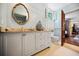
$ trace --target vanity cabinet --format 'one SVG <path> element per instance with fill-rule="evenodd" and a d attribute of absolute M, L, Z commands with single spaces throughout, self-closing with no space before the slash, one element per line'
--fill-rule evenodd
<path fill-rule="evenodd" d="M 50 47 L 51 42 L 50 33 L 48 32 L 44 32 L 40 31 L 42 32 L 36 31 L 38 32 L 30 32 L 22 33 L 24 32 L 20 33 L 4 33 L 0 34 L 1 35 L 0 38 L 0 49 L 1 47 L 0 51 L 0 55 L 9 56 L 23 56 L 21 55 L 26 56 L 32 55 L 48 47 Z"/>

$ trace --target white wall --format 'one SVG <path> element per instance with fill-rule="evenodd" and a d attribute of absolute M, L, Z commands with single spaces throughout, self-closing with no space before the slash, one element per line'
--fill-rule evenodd
<path fill-rule="evenodd" d="M 43 26 L 46 28 L 48 27 L 52 28 L 54 27 L 50 27 L 48 24 L 52 23 L 47 21 L 49 20 L 45 18 L 45 8 L 47 8 L 47 5 L 43 3 L 34 3 L 24 4 L 27 8 L 29 12 L 30 17 L 29 15 L 29 21 L 24 25 L 19 25 L 13 20 L 12 15 L 12 8 L 16 5 L 13 3 L 9 4 L 11 3 L 2 3 L 1 5 L 0 3 L 0 7 L 2 7 L 0 11 L 1 13 L 2 14 L 0 14 L 2 19 L 0 19 L 1 24 L 3 24 L 0 26 L 6 27 L 4 26 L 9 27 L 15 27 L 13 28 L 20 27 L 31 28 L 35 28 L 35 27 L 39 20 L 42 21 Z M 2 12 L 1 11 L 2 9 Z"/>
<path fill-rule="evenodd" d="M 79 3 L 71 3 L 73 4 L 69 4 L 69 5 L 64 7 L 63 9 L 65 13 L 68 13 L 64 15 L 67 16 L 64 18 L 71 18 L 73 23 L 76 23 L 76 21 L 79 26 Z M 72 11 L 73 11 L 73 12 L 72 13 Z"/>
<path fill-rule="evenodd" d="M 79 3 L 72 3 L 68 5 L 63 7 L 62 9 L 63 9 L 65 13 L 67 13 L 74 10 L 79 9 Z"/>
<path fill-rule="evenodd" d="M 4 26 L 5 28 L 6 24 L 6 17 L 7 13 L 6 15 L 7 9 L 6 4 L 0 4 L 0 26 Z M 3 7 L 4 7 L 4 8 L 3 9 Z"/>
<path fill-rule="evenodd" d="M 1 13 L 0 16 L 0 23 L 1 25 L 1 21 L 2 17 L 1 19 Z M 0 14 L 1 12 L 1 3 L 0 5 Z"/>

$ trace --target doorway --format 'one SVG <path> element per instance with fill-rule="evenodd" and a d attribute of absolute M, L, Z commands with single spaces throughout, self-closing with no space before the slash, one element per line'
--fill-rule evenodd
<path fill-rule="evenodd" d="M 54 18 L 54 34 L 52 40 L 53 38 L 53 43 L 57 44 L 61 46 L 63 46 L 65 42 L 65 34 L 64 36 L 65 32 L 65 14 L 63 10 L 59 10 L 55 12 L 54 15 L 55 15 Z"/>

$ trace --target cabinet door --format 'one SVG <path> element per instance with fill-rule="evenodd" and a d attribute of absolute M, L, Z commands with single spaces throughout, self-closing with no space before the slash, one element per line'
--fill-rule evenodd
<path fill-rule="evenodd" d="M 48 47 L 49 47 L 51 42 L 49 41 L 51 41 L 49 35 L 49 33 L 45 32 L 37 32 L 36 35 L 36 50 L 39 51 L 44 49 Z"/>
<path fill-rule="evenodd" d="M 2 35 L 2 54 L 3 56 L 7 56 L 7 35 L 8 34 L 4 33 Z"/>
<path fill-rule="evenodd" d="M 47 32 L 44 34 L 45 36 L 44 40 L 45 38 L 45 47 L 50 47 L 51 43 L 51 33 L 49 32 Z"/>
<path fill-rule="evenodd" d="M 0 57 L 2 54 L 2 34 L 0 32 Z"/>
<path fill-rule="evenodd" d="M 50 33 L 48 32 L 42 32 L 41 35 L 41 49 L 44 49 L 50 46 L 51 40 Z"/>
<path fill-rule="evenodd" d="M 23 36 L 23 55 L 33 55 L 35 52 L 35 33 L 25 33 L 21 36 Z"/>
<path fill-rule="evenodd" d="M 36 32 L 36 50 L 37 52 L 41 50 L 42 42 L 41 36 L 42 38 L 41 32 Z"/>
<path fill-rule="evenodd" d="M 6 44 L 7 50 L 7 55 L 11 56 L 9 55 L 14 56 L 21 55 L 21 38 L 22 38 L 20 33 L 8 33 L 6 34 L 7 38 L 7 44 L 6 42 L 7 46 Z"/>
<path fill-rule="evenodd" d="M 41 32 L 40 35 L 41 35 L 40 40 L 40 46 L 41 50 L 46 48 L 47 47 L 47 43 L 46 45 L 47 41 L 46 38 L 47 40 L 47 33 L 45 32 Z"/>

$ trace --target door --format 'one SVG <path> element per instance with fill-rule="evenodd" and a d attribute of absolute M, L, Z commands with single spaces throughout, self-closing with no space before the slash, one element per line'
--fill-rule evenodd
<path fill-rule="evenodd" d="M 23 55 L 33 55 L 35 52 L 35 33 L 33 32 L 27 32 L 29 33 L 24 33 L 22 34 L 23 38 Z"/>

